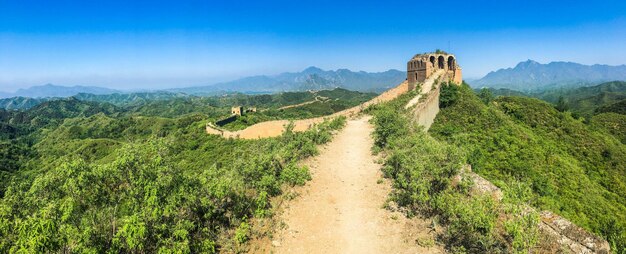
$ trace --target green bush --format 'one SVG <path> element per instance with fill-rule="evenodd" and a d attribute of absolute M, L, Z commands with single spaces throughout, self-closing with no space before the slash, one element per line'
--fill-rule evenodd
<path fill-rule="evenodd" d="M 442 83 L 441 86 L 439 104 L 440 108 L 445 108 L 454 105 L 457 101 L 459 97 L 459 86 L 453 83 Z M 468 85 L 464 83 L 461 85 L 466 86 Z"/>
<path fill-rule="evenodd" d="M 246 242 L 247 240 L 248 242 L 250 232 L 250 228 L 249 224 L 244 221 L 237 227 L 237 228 L 235 232 L 235 238 L 237 242 L 241 244 Z"/>
<path fill-rule="evenodd" d="M 379 109 L 374 111 L 374 116 L 373 120 L 376 127 L 374 131 L 374 137 L 375 145 L 381 148 L 386 147 L 392 137 L 399 136 L 408 133 L 407 125 L 405 123 L 406 121 L 400 116 L 394 112 L 394 110 L 388 107 L 383 107 Z"/>
<path fill-rule="evenodd" d="M 311 176 L 308 167 L 304 166 L 298 166 L 292 163 L 292 164 L 288 165 L 285 169 L 284 168 L 281 174 L 281 178 L 283 181 L 292 185 L 304 185 L 307 181 L 311 180 Z"/>
<path fill-rule="evenodd" d="M 530 249 L 538 244 L 539 240 L 539 233 L 537 225 L 540 223 L 540 218 L 538 212 L 530 209 L 530 204 L 533 197 L 532 189 L 528 184 L 519 182 L 513 182 L 511 185 L 505 186 L 504 191 L 505 195 L 504 200 L 504 209 L 509 218 L 504 224 L 504 227 L 507 233 L 512 246 L 512 250 L 517 253 L 527 253 Z"/>
<path fill-rule="evenodd" d="M 480 90 L 479 95 L 478 95 L 483 102 L 484 103 L 487 105 L 494 99 L 494 96 L 490 89 L 486 88 L 484 88 Z"/>

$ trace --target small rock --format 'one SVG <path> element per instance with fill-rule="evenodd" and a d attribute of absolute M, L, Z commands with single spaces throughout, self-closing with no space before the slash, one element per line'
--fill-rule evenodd
<path fill-rule="evenodd" d="M 272 242 L 272 246 L 276 247 L 280 247 L 281 245 L 281 243 L 279 241 L 275 240 L 273 241 Z"/>

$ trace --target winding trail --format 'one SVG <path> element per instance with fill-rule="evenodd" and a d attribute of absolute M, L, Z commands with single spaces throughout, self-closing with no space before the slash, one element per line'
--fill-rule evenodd
<path fill-rule="evenodd" d="M 429 247 L 424 242 L 435 243 L 429 221 L 418 219 L 407 219 L 401 212 L 392 212 L 383 208 L 391 188 L 387 179 L 383 180 L 380 168 L 370 150 L 373 144 L 371 133 L 373 129 L 368 121 L 370 117 L 348 120 L 347 125 L 328 145 L 324 147 L 319 155 L 304 162 L 311 169 L 312 179 L 306 186 L 300 189 L 300 196 L 289 202 L 281 217 L 287 226 L 276 235 L 271 253 L 443 253 L 443 249 L 437 245 Z M 417 245 L 419 240 L 423 246 Z"/>

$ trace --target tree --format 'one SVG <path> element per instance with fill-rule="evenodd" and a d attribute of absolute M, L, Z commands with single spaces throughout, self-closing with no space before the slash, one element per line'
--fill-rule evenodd
<path fill-rule="evenodd" d="M 555 107 L 558 111 L 563 112 L 567 111 L 568 110 L 568 106 L 563 96 L 560 96 Z"/>
<path fill-rule="evenodd" d="M 439 104 L 441 108 L 445 108 L 454 105 L 458 99 L 459 95 L 459 86 L 451 83 L 445 83 L 447 84 L 442 84 L 441 88 L 440 97 L 440 102 Z"/>
<path fill-rule="evenodd" d="M 486 88 L 484 88 L 480 90 L 479 97 L 483 102 L 484 103 L 487 105 L 494 99 L 494 96 L 490 89 Z"/>

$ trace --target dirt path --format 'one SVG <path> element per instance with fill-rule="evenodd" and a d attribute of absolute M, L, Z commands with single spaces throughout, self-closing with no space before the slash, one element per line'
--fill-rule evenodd
<path fill-rule="evenodd" d="M 424 247 L 433 244 L 429 221 L 417 219 L 407 219 L 403 214 L 382 209 L 391 188 L 386 180 L 381 182 L 380 165 L 375 163 L 370 150 L 374 142 L 371 137 L 372 127 L 365 118 L 349 120 L 345 129 L 336 136 L 333 141 L 324 148 L 319 155 L 305 162 L 311 169 L 313 180 L 300 190 L 301 195 L 290 202 L 282 215 L 286 228 L 279 233 L 272 243 L 272 253 L 442 253 L 440 246 Z"/>

